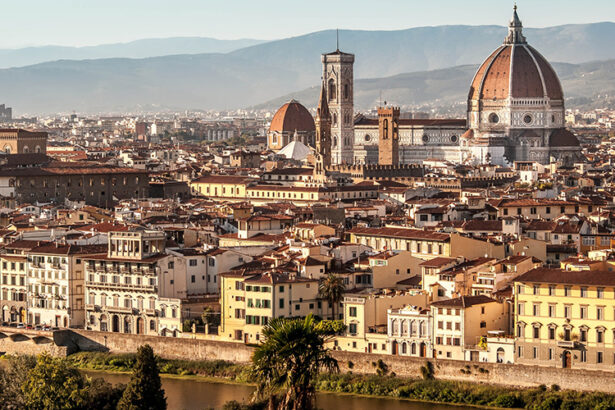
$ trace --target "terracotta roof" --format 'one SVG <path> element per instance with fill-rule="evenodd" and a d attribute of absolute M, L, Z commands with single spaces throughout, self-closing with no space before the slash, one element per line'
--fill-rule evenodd
<path fill-rule="evenodd" d="M 477 296 L 464 296 L 457 298 L 437 301 L 431 303 L 431 306 L 440 307 L 438 306 L 447 307 L 460 307 L 465 308 L 481 304 L 497 302 L 497 301 L 488 297 L 484 295 Z"/>
<path fill-rule="evenodd" d="M 579 142 L 576 136 L 570 131 L 564 128 L 560 128 L 553 131 L 549 138 L 549 146 L 553 147 L 566 146 L 580 146 Z"/>
<path fill-rule="evenodd" d="M 348 233 L 360 235 L 375 236 L 380 236 L 405 239 L 428 240 L 446 242 L 450 240 L 450 235 L 446 234 L 420 230 L 416 229 L 398 228 L 384 227 L 386 228 L 365 228 L 357 227 L 348 231 Z"/>
<path fill-rule="evenodd" d="M 468 231 L 478 231 L 501 232 L 502 230 L 502 221 L 496 220 L 485 220 L 474 219 L 466 221 L 463 225 L 463 230 Z"/>
<path fill-rule="evenodd" d="M 541 267 L 529 271 L 519 276 L 514 280 L 517 282 L 527 282 L 544 283 L 561 284 L 592 285 L 615 286 L 615 273 L 607 271 L 566 271 L 559 269 L 547 268 Z"/>
<path fill-rule="evenodd" d="M 439 267 L 444 266 L 451 263 L 455 263 L 457 259 L 451 258 L 441 257 L 437 257 L 432 259 L 431 259 L 424 262 L 420 263 L 420 266 L 431 267 Z"/>
<path fill-rule="evenodd" d="M 308 132 L 315 131 L 315 125 L 313 117 L 305 107 L 295 100 L 292 100 L 279 108 L 272 120 L 269 131 L 284 132 L 294 133 L 294 131 L 303 132 Z"/>

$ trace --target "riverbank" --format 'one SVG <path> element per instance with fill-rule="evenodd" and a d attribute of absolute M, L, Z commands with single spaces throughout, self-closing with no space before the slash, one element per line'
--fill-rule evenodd
<path fill-rule="evenodd" d="M 371 397 L 401 399 L 434 403 L 499 408 L 524 408 L 540 410 L 557 409 L 586 409 L 615 410 L 615 394 L 578 392 L 569 390 L 561 391 L 557 385 L 549 386 L 542 385 L 536 388 L 522 389 L 458 381 L 433 380 L 429 366 L 426 365 L 421 378 L 402 378 L 388 373 L 386 369 L 375 364 L 374 375 L 344 374 L 321 374 L 316 381 L 316 390 L 324 392 L 350 394 Z M 249 366 L 220 360 L 210 361 L 198 361 L 158 359 L 161 375 L 176 378 L 203 378 L 211 381 L 252 385 L 256 382 L 251 378 Z M 69 356 L 67 360 L 80 369 L 110 372 L 131 372 L 135 361 L 135 354 L 115 354 L 92 352 L 80 352 Z"/>

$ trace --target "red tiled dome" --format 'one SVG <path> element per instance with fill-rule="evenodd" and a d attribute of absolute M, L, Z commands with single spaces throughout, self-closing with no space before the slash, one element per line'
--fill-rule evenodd
<path fill-rule="evenodd" d="M 270 132 L 274 131 L 282 133 L 283 132 L 306 132 L 315 131 L 315 125 L 313 117 L 307 109 L 301 104 L 295 100 L 292 100 L 285 104 L 277 111 L 272 120 L 269 130 Z"/>
<path fill-rule="evenodd" d="M 514 15 L 509 25 L 509 34 L 503 45 L 497 49 L 485 60 L 476 73 L 471 86 L 468 99 L 473 100 L 483 99 L 492 100 L 503 100 L 509 97 L 516 98 L 540 98 L 547 97 L 553 100 L 563 100 L 563 91 L 556 72 L 546 59 L 536 50 L 528 44 L 522 34 L 522 26 L 515 9 Z"/>

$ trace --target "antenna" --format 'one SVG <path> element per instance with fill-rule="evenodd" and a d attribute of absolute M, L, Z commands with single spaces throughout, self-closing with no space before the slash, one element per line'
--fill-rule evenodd
<path fill-rule="evenodd" d="M 339 28 L 337 28 L 336 31 L 336 51 L 339 51 Z"/>

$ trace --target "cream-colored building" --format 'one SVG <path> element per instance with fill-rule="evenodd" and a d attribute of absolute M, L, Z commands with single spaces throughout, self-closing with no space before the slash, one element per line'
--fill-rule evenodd
<path fill-rule="evenodd" d="M 174 257 L 164 254 L 166 238 L 164 232 L 140 230 L 131 232 L 110 232 L 108 250 L 106 254 L 93 256 L 84 260 L 86 293 L 87 297 L 86 312 L 86 328 L 93 330 L 127 333 L 169 336 L 179 336 L 181 332 L 181 299 L 165 297 L 165 293 L 173 292 L 174 280 L 169 272 L 175 270 Z"/>
<path fill-rule="evenodd" d="M 433 319 L 434 357 L 461 360 L 479 361 L 479 353 L 482 349 L 480 345 L 481 337 L 488 337 L 488 331 L 499 331 L 508 332 L 508 319 L 509 311 L 508 304 L 502 303 L 488 297 L 482 296 L 463 296 L 458 298 L 438 301 L 432 303 L 431 308 Z"/>
<path fill-rule="evenodd" d="M 615 277 L 612 271 L 584 270 L 577 271 L 546 268 L 536 268 L 516 278 L 514 286 L 515 311 L 516 363 L 566 368 L 574 368 L 612 370 L 615 360 Z"/>

